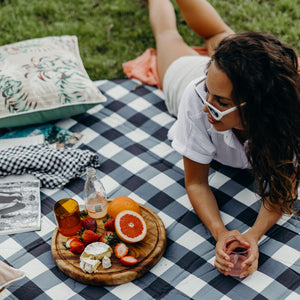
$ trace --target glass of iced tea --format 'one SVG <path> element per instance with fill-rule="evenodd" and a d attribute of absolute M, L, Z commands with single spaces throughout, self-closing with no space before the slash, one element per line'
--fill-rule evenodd
<path fill-rule="evenodd" d="M 231 238 L 230 236 L 230 240 L 226 242 L 225 240 L 225 244 L 226 250 L 225 250 L 230 257 L 230 261 L 234 266 L 228 273 L 228 275 L 235 277 L 239 277 L 241 273 L 247 270 L 248 266 L 242 267 L 243 262 L 249 257 L 250 249 L 250 247 L 248 247 L 237 240 Z"/>
<path fill-rule="evenodd" d="M 54 211 L 56 219 L 58 225 L 58 229 L 61 234 L 65 236 L 72 236 L 77 234 L 79 230 L 81 230 L 82 226 L 81 221 L 79 210 L 79 206 L 76 200 L 67 198 L 59 201 L 54 205 Z"/>

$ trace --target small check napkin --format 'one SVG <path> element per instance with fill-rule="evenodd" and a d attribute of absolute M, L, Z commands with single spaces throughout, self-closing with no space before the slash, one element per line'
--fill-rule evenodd
<path fill-rule="evenodd" d="M 40 180 L 42 187 L 51 188 L 61 187 L 70 181 L 71 179 L 82 175 L 87 166 L 99 167 L 97 154 L 93 153 L 88 150 L 73 149 L 67 148 L 62 148 L 56 149 L 47 144 L 40 144 L 42 145 L 16 146 L 0 151 L 0 176 L 31 174 Z"/>

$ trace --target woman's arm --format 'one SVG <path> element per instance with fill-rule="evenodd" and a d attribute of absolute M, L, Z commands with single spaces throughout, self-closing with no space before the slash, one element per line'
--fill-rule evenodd
<path fill-rule="evenodd" d="M 258 261 L 259 253 L 257 244 L 260 239 L 271 227 L 275 225 L 282 215 L 282 212 L 276 208 L 272 209 L 268 209 L 262 204 L 254 225 L 246 233 L 242 235 L 249 241 L 251 250 L 250 255 L 248 259 L 244 261 L 244 264 L 249 266 L 246 272 L 242 273 L 240 277 L 245 277 L 253 273 L 258 267 Z"/>
<path fill-rule="evenodd" d="M 277 221 L 281 218 L 282 214 L 282 213 L 279 208 L 267 208 L 262 204 L 259 212 L 255 222 L 251 229 L 250 228 L 246 235 L 250 236 L 258 241 L 269 229 L 275 225 Z"/>
<path fill-rule="evenodd" d="M 259 240 L 279 219 L 282 215 L 280 209 L 268 209 L 262 204 L 256 220 L 251 229 L 246 233 L 242 235 L 238 230 L 228 231 L 222 221 L 216 200 L 208 184 L 208 179 L 209 165 L 195 162 L 183 156 L 185 175 L 185 184 L 188 196 L 194 209 L 198 216 L 217 242 L 215 251 L 216 255 L 215 265 L 220 272 L 226 275 L 229 270 L 233 265 L 227 261 L 230 259 L 224 251 L 224 242 L 227 237 L 234 235 L 240 242 L 249 245 L 250 242 L 251 251 L 249 257 L 244 263 L 249 266 L 246 272 L 242 273 L 240 277 L 244 277 L 249 275 L 257 269 L 259 253 L 257 244 Z"/>
<path fill-rule="evenodd" d="M 185 185 L 189 198 L 194 209 L 198 216 L 211 233 L 216 240 L 218 240 L 218 236 L 222 233 L 227 232 L 227 230 L 224 225 L 221 219 L 218 206 L 215 198 L 208 184 L 208 180 L 209 164 L 201 164 L 193 161 L 183 156 L 185 175 Z"/>
<path fill-rule="evenodd" d="M 215 262 L 216 268 L 222 273 L 226 275 L 229 269 L 234 266 L 229 261 L 229 257 L 227 253 L 225 253 L 224 248 L 225 239 L 230 236 L 235 236 L 241 241 L 239 242 L 248 244 L 243 236 L 238 230 L 228 231 L 222 221 L 216 200 L 208 184 L 208 178 L 209 164 L 201 164 L 193 161 L 185 157 L 183 157 L 185 173 L 185 185 L 189 198 L 194 209 L 198 216 L 210 232 L 217 242 L 215 250 L 216 255 Z"/>

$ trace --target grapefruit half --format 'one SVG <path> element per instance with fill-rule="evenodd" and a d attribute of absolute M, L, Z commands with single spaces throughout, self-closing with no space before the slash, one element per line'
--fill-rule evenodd
<path fill-rule="evenodd" d="M 116 216 L 115 221 L 115 229 L 118 236 L 122 241 L 129 243 L 135 243 L 143 240 L 145 237 L 147 233 L 147 228 L 146 223 L 142 216 L 138 213 L 134 211 L 129 210 L 126 210 L 122 211 Z"/>

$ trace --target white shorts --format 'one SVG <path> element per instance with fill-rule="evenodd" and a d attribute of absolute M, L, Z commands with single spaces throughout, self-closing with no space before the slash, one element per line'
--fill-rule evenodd
<path fill-rule="evenodd" d="M 163 91 L 165 96 L 165 100 L 167 108 L 170 114 L 177 116 L 179 104 L 183 93 L 187 85 L 193 80 L 197 78 L 205 75 L 207 69 L 207 65 L 211 58 L 207 56 L 196 55 L 194 56 L 187 56 L 181 57 L 173 62 L 169 67 L 166 72 L 164 77 L 163 86 Z"/>

